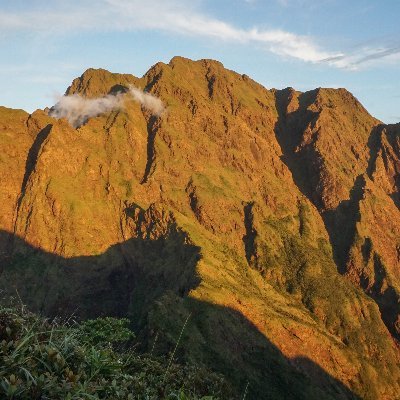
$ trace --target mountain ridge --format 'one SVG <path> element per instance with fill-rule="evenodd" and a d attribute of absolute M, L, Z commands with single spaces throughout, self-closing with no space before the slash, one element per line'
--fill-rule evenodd
<path fill-rule="evenodd" d="M 248 77 L 225 69 L 221 63 L 208 60 L 193 61 L 176 56 L 169 64 L 157 63 L 141 78 L 91 69 L 73 81 L 65 94 L 93 98 L 113 93 L 134 84 L 162 99 L 167 110 L 159 119 L 128 98 L 125 108 L 97 116 L 75 130 L 64 119 L 56 120 L 39 110 L 30 115 L 0 108 L 2 158 L 0 165 L 3 211 L 0 217 L 2 260 L 1 289 L 10 293 L 10 282 L 17 286 L 23 300 L 46 314 L 55 314 L 51 307 L 58 303 L 57 313 L 75 311 L 70 300 L 87 306 L 81 317 L 90 317 L 90 305 L 103 298 L 95 313 L 118 314 L 118 301 L 113 290 L 125 301 L 124 314 L 132 317 L 138 331 L 163 332 L 166 347 L 172 340 L 170 318 L 180 327 L 185 316 L 195 312 L 182 357 L 209 362 L 217 358 L 216 368 L 234 377 L 243 387 L 248 379 L 254 398 L 299 398 L 301 391 L 291 393 L 268 366 L 269 356 L 293 385 L 308 386 L 303 398 L 317 398 L 324 389 L 333 398 L 393 399 L 399 391 L 399 233 L 398 180 L 400 161 L 399 125 L 386 126 L 370 115 L 346 89 L 319 89 L 303 93 L 290 89 L 268 90 Z M 259 334 L 275 346 L 286 360 L 276 358 L 270 346 L 260 341 Z M 249 333 L 241 322 L 233 328 L 244 317 L 258 333 Z M 228 345 L 213 335 L 217 326 Z M 215 312 L 215 307 L 232 310 L 237 314 Z M 327 378 L 307 360 L 336 379 Z M 79 257 L 95 257 L 93 262 L 85 263 Z M 98 257 L 112 247 L 111 256 Z M 243 376 L 229 365 L 234 361 Z M 262 380 L 269 382 L 267 394 Z M 192 254 L 186 246 L 199 249 Z M 228 353 L 234 347 L 237 357 Z M 125 283 L 122 289 L 116 276 Z M 320 389 L 312 392 L 310 384 Z"/>

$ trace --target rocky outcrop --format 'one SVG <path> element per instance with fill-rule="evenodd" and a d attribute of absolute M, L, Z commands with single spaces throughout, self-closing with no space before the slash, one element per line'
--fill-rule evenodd
<path fill-rule="evenodd" d="M 163 352 L 175 344 L 186 318 L 190 318 L 180 344 L 180 356 L 212 367 L 227 374 L 240 394 L 249 382 L 250 398 L 327 399 L 393 399 L 400 392 L 399 340 L 400 231 L 399 189 L 400 153 L 399 126 L 385 126 L 371 116 L 351 94 L 343 89 L 318 89 L 303 94 L 292 89 L 268 90 L 246 76 L 225 69 L 222 64 L 211 60 L 192 61 L 175 56 L 169 64 L 157 63 L 142 78 L 90 69 L 74 81 L 66 93 L 93 97 L 125 91 L 130 84 L 145 89 L 163 100 L 167 111 L 157 118 L 127 97 L 124 108 L 90 119 L 78 129 L 39 110 L 30 116 L 22 111 L 0 109 L 0 165 L 2 212 L 0 216 L 1 288 L 8 293 L 15 291 L 32 307 L 49 315 L 74 313 L 81 318 L 107 314 L 130 316 L 144 346 Z"/>

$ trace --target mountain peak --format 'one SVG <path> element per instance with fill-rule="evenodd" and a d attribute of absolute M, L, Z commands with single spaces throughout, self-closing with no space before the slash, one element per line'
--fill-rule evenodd
<path fill-rule="evenodd" d="M 399 352 L 400 244 L 400 125 L 385 126 L 371 116 L 351 93 L 344 89 L 316 89 L 302 93 L 292 88 L 268 90 L 262 85 L 211 60 L 194 61 L 175 56 L 168 64 L 157 63 L 142 78 L 91 68 L 73 81 L 66 94 L 81 94 L 82 109 L 87 97 L 104 103 L 104 97 L 131 85 L 138 88 L 135 97 L 109 96 L 105 100 L 118 100 L 118 107 L 98 108 L 74 126 L 38 111 L 31 115 L 0 107 L 0 205 L 0 258 L 2 269 L 0 288 L 5 294 L 17 291 L 25 303 L 49 316 L 75 314 L 82 319 L 102 315 L 129 316 L 146 349 L 173 349 L 184 325 L 179 356 L 198 361 L 226 374 L 238 394 L 248 385 L 250 399 L 282 398 L 383 400 L 396 397 L 400 391 Z M 164 112 L 155 112 L 154 104 L 167 108 Z"/>
<path fill-rule="evenodd" d="M 132 84 L 135 85 L 140 80 L 132 75 L 126 74 L 113 73 L 101 68 L 97 69 L 93 68 L 89 68 L 79 77 L 74 79 L 70 86 L 67 89 L 65 94 L 68 95 L 79 94 L 86 97 L 91 98 L 103 96 L 109 93 L 115 85 L 128 85 Z"/>

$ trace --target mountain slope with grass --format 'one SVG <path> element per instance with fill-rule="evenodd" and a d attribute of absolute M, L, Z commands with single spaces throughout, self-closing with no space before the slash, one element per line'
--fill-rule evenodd
<path fill-rule="evenodd" d="M 169 64 L 157 63 L 142 78 L 92 69 L 73 81 L 65 94 L 89 100 L 125 92 L 124 106 L 89 118 L 75 130 L 67 120 L 51 118 L 48 111 L 37 110 L 31 115 L 19 110 L 0 108 L 0 171 L 2 212 L 0 216 L 1 288 L 5 295 L 16 293 L 33 310 L 48 316 L 75 316 L 82 319 L 104 316 L 128 317 L 143 349 L 164 355 L 173 349 L 182 331 L 176 358 L 204 365 L 224 374 L 240 398 L 247 387 L 248 399 L 394 399 L 400 391 L 399 346 L 400 234 L 399 213 L 400 126 L 386 126 L 371 116 L 355 98 L 344 89 L 317 89 L 303 94 L 292 89 L 268 90 L 245 75 L 226 70 L 219 62 L 208 60 L 193 61 L 175 56 Z M 134 86 L 162 100 L 165 110 L 157 116 L 127 94 Z"/>

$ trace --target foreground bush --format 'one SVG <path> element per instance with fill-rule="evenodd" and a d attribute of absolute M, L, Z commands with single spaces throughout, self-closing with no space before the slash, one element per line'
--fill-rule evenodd
<path fill-rule="evenodd" d="M 125 399 L 179 399 L 183 400 L 227 398 L 226 385 L 220 376 L 198 367 L 171 364 L 165 360 L 144 355 L 140 355 L 125 344 L 135 337 L 128 327 L 128 321 L 109 318 L 87 321 L 81 325 L 65 323 L 50 322 L 23 309 L 0 307 L 0 398 L 26 400 L 63 399 Z"/>

